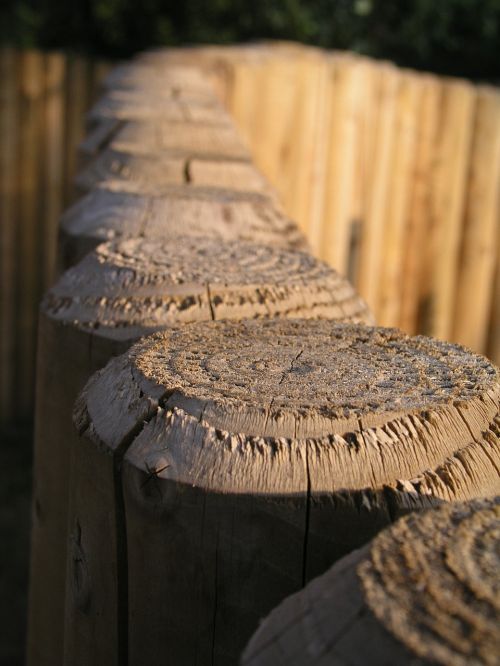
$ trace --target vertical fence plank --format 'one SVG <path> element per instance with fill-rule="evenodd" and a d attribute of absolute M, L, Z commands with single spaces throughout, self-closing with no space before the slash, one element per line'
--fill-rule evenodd
<path fill-rule="evenodd" d="M 66 88 L 66 107 L 65 111 L 66 121 L 65 146 L 65 163 L 64 167 L 66 176 L 65 195 L 65 204 L 70 203 L 74 197 L 74 179 L 78 164 L 77 148 L 83 138 L 85 130 L 85 113 L 88 108 L 88 89 L 89 85 L 88 74 L 88 64 L 82 57 L 74 57 L 69 59 L 67 67 Z"/>
<path fill-rule="evenodd" d="M 435 76 L 422 76 L 422 93 L 418 111 L 418 131 L 414 169 L 413 174 L 405 246 L 400 250 L 403 254 L 404 270 L 402 282 L 399 327 L 407 333 L 413 334 L 417 332 L 419 297 L 422 282 L 426 279 L 425 271 L 427 248 L 427 231 L 430 226 L 430 183 L 436 142 L 437 126 L 439 115 L 441 86 L 439 81 Z"/>
<path fill-rule="evenodd" d="M 44 290 L 50 286 L 54 278 L 57 237 L 59 217 L 63 208 L 63 195 L 65 182 L 64 165 L 64 128 L 66 59 L 64 55 L 59 53 L 49 53 L 46 57 L 45 69 L 46 87 L 45 108 L 44 153 L 42 177 L 43 187 L 44 216 L 42 228 L 44 237 L 43 244 L 43 266 Z"/>
<path fill-rule="evenodd" d="M 326 223 L 324 229 L 322 257 L 342 273 L 346 272 L 348 265 L 349 249 L 353 216 L 354 184 L 361 133 L 360 102 L 366 82 L 367 69 L 363 61 L 349 57 L 339 57 L 332 62 L 333 82 L 331 108 L 331 130 L 328 151 L 328 172 L 326 188 L 325 215 Z"/>
<path fill-rule="evenodd" d="M 498 233 L 497 244 L 497 253 L 495 279 L 493 286 L 493 290 L 492 307 L 490 315 L 490 320 L 488 334 L 488 342 L 486 352 L 489 358 L 491 358 L 496 364 L 500 366 L 500 233 Z"/>
<path fill-rule="evenodd" d="M 414 175 L 417 134 L 417 110 L 421 100 L 421 83 L 418 74 L 404 73 L 401 77 L 396 103 L 395 122 L 394 130 L 395 136 L 392 146 L 392 154 L 390 160 L 389 189 L 383 225 L 383 240 L 381 266 L 379 277 L 379 290 L 377 308 L 377 321 L 384 326 L 398 326 L 400 318 L 400 310 L 402 283 L 405 278 L 404 256 L 403 252 L 412 181 Z"/>
<path fill-rule="evenodd" d="M 252 129 L 255 116 L 255 111 L 254 102 L 256 98 L 255 86 L 256 78 L 256 64 L 239 60 L 231 63 L 231 78 L 232 84 L 228 93 L 228 109 L 234 119 L 246 141 L 252 146 L 252 150 L 255 151 L 255 142 Z"/>
<path fill-rule="evenodd" d="M 468 173 L 476 96 L 476 92 L 471 84 L 460 81 L 450 81 L 444 84 L 434 170 L 428 175 L 431 180 L 431 229 L 428 241 L 432 259 L 431 265 L 427 267 L 429 274 L 428 292 L 421 295 L 425 304 L 423 315 L 419 325 L 421 331 L 442 339 L 451 339 L 459 256 L 465 207 L 466 186 Z"/>
<path fill-rule="evenodd" d="M 378 282 L 380 276 L 384 237 L 383 232 L 391 170 L 391 156 L 394 137 L 396 99 L 399 82 L 399 73 L 395 67 L 383 64 L 381 74 L 378 102 L 374 127 L 375 140 L 373 150 L 373 170 L 368 187 L 365 218 L 362 231 L 358 277 L 358 288 L 373 310 L 377 319 L 378 291 Z"/>
<path fill-rule="evenodd" d="M 480 352 L 485 350 L 494 278 L 498 229 L 500 218 L 500 92 L 483 86 L 478 92 L 474 125 L 470 167 L 467 184 L 462 254 L 459 269 L 453 332 L 452 339 Z"/>
<path fill-rule="evenodd" d="M 271 59 L 262 70 L 261 87 L 257 88 L 255 112 L 256 119 L 255 132 L 257 138 L 255 156 L 256 165 L 264 172 L 274 185 L 281 197 L 285 196 L 287 171 L 283 169 L 283 164 L 289 160 L 289 143 L 292 139 L 290 130 L 292 125 L 297 92 L 296 69 L 294 60 L 285 58 L 281 54 L 276 58 Z"/>
<path fill-rule="evenodd" d="M 14 390 L 15 366 L 15 342 L 16 336 L 15 315 L 16 251 L 16 221 L 18 197 L 17 181 L 18 139 L 19 125 L 18 68 L 19 60 L 17 52 L 13 49 L 4 48 L 0 50 L 0 266 L 0 424 L 11 421 L 15 399 Z"/>
<path fill-rule="evenodd" d="M 321 116 L 324 109 L 325 73 L 326 67 L 323 59 L 314 52 L 297 60 L 295 67 L 296 71 L 296 94 L 285 152 L 283 153 L 280 167 L 286 179 L 284 190 L 284 198 L 288 203 L 287 209 L 292 218 L 298 221 L 303 230 L 307 230 L 311 225 L 311 217 L 317 213 L 318 191 L 323 195 L 325 155 L 325 146 L 320 137 L 325 128 L 325 118 Z M 321 207 L 323 198 L 321 195 Z"/>
<path fill-rule="evenodd" d="M 310 159 L 310 181 L 308 185 L 308 199 L 302 203 L 307 208 L 302 208 L 297 212 L 299 223 L 304 220 L 302 227 L 306 230 L 311 247 L 316 255 L 320 256 L 324 216 L 328 141 L 329 133 L 328 121 L 330 116 L 330 66 L 324 57 L 320 58 L 316 72 L 316 96 L 315 105 L 313 111 L 314 135 L 312 139 L 312 153 L 302 159 Z M 300 169 L 300 163 L 296 166 Z"/>
<path fill-rule="evenodd" d="M 18 176 L 18 182 L 20 198 L 19 203 L 17 291 L 18 314 L 17 319 L 17 332 L 18 340 L 16 366 L 16 400 L 19 418 L 30 418 L 32 413 L 36 330 L 37 308 L 41 292 L 41 278 L 40 245 L 42 240 L 40 230 L 40 180 L 43 121 L 44 63 L 42 53 L 32 50 L 21 53 L 20 161 Z"/>

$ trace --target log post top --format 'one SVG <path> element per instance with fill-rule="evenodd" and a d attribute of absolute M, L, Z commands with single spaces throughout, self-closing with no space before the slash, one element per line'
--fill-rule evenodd
<path fill-rule="evenodd" d="M 226 492 L 254 492 L 274 495 L 293 494 L 304 489 L 305 478 L 314 479 L 315 492 L 376 488 L 400 478 L 409 478 L 438 465 L 489 429 L 498 410 L 500 387 L 498 372 L 487 360 L 458 346 L 423 337 L 409 337 L 393 329 L 372 328 L 320 320 L 257 320 L 240 322 L 215 322 L 170 330 L 141 341 L 90 380 L 78 401 L 74 418 L 78 428 L 111 452 L 125 445 L 127 461 L 162 478 Z"/>
<path fill-rule="evenodd" d="M 194 122 L 190 119 L 177 121 L 160 117 L 148 118 L 141 120 L 125 120 L 115 127 L 104 130 L 98 128 L 96 136 L 91 132 L 79 147 L 82 153 L 91 156 L 106 147 L 122 152 L 150 156 L 158 155 L 177 156 L 196 155 L 220 159 L 251 161 L 248 148 L 232 123 L 224 122 L 226 117 L 221 113 L 218 122 Z"/>
<path fill-rule="evenodd" d="M 200 99 L 181 90 L 178 95 L 171 97 L 156 97 L 139 93 L 133 90 L 112 90 L 101 96 L 86 116 L 92 122 L 99 122 L 105 119 L 113 119 L 118 121 L 129 120 L 155 120 L 161 118 L 165 121 L 182 122 L 193 122 L 220 124 L 231 124 L 232 120 L 220 101 L 215 98 L 204 97 Z"/>
<path fill-rule="evenodd" d="M 290 219 L 286 217 L 273 199 L 265 194 L 210 187 L 183 185 L 166 185 L 154 193 L 123 191 L 119 182 L 109 181 L 104 186 L 95 188 L 80 199 L 64 213 L 61 219 L 61 230 L 68 237 L 93 239 L 94 243 L 142 236 L 149 238 L 170 238 L 179 234 L 179 220 L 183 220 L 182 229 L 183 234 L 199 234 L 212 235 L 227 239 L 253 240 L 260 243 L 303 249 L 307 246 L 304 236 Z"/>
<path fill-rule="evenodd" d="M 371 315 L 366 305 L 346 280 L 325 264 L 306 253 L 262 245 L 248 241 L 228 241 L 200 236 L 183 236 L 176 233 L 175 242 L 146 239 L 134 239 L 100 245 L 76 266 L 66 272 L 47 294 L 42 305 L 42 311 L 51 318 L 116 339 L 127 339 L 179 323 L 227 318 L 286 316 L 303 317 L 335 317 L 347 320 L 371 322 Z"/>
<path fill-rule="evenodd" d="M 166 184 L 197 186 L 208 186 L 233 189 L 239 191 L 251 191 L 264 192 L 276 196 L 267 180 L 247 159 L 231 159 L 218 155 L 199 155 L 195 150 L 180 154 L 170 154 L 162 153 L 149 156 L 117 151 L 110 148 L 105 148 L 79 171 L 74 181 L 79 189 L 87 191 L 99 184 L 114 180 L 116 188 L 118 183 L 123 191 L 155 192 L 163 189 Z"/>
<path fill-rule="evenodd" d="M 282 602 L 262 623 L 245 650 L 241 662 L 245 666 L 279 666 L 291 663 L 330 664 L 344 663 L 361 664 L 438 664 L 458 666 L 497 664 L 500 650 L 500 579 L 498 573 L 500 565 L 500 497 L 443 505 L 430 511 L 409 514 L 381 533 L 367 546 L 345 557 L 301 591 Z"/>
<path fill-rule="evenodd" d="M 136 94 L 140 92 L 147 93 L 149 99 L 177 99 L 185 93 L 196 94 L 201 98 L 216 98 L 214 88 L 200 67 L 186 65 L 166 63 L 149 63 L 131 62 L 113 68 L 103 82 L 102 87 L 107 90 L 114 90 L 130 91 Z"/>
<path fill-rule="evenodd" d="M 489 500 L 478 500 L 465 504 L 447 505 L 421 515 L 412 514 L 375 538 L 366 560 L 359 565 L 358 571 L 367 605 L 380 623 L 421 658 L 445 664 L 496 664 L 500 650 L 500 496 Z"/>

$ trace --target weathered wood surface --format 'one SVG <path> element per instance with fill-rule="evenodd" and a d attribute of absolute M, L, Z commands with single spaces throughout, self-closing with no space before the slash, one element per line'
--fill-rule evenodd
<path fill-rule="evenodd" d="M 165 186 L 158 196 L 116 191 L 111 187 L 95 188 L 68 209 L 61 219 L 59 244 L 60 264 L 65 269 L 76 263 L 101 242 L 138 237 L 168 239 L 172 242 L 180 235 L 211 235 L 226 240 L 243 239 L 274 246 L 304 249 L 308 246 L 304 237 L 295 224 L 284 215 L 274 200 L 262 194 L 212 188 L 195 187 L 187 185 L 175 186 Z"/>
<path fill-rule="evenodd" d="M 280 601 L 346 553 L 368 541 L 402 511 L 499 491 L 498 411 L 500 391 L 499 372 L 484 359 L 461 348 L 425 338 L 410 338 L 396 331 L 320 321 L 257 321 L 215 322 L 176 329 L 142 341 L 91 379 L 77 403 L 75 422 L 82 436 L 77 450 L 91 461 L 89 479 L 78 484 L 80 501 L 72 517 L 87 564 L 85 579 L 88 603 L 103 608 L 103 589 L 114 589 L 117 606 L 99 618 L 78 608 L 78 591 L 68 587 L 68 634 L 73 637 L 67 663 L 77 654 L 112 654 L 118 644 L 128 653 L 129 664 L 159 664 L 167 653 L 173 664 L 234 663 L 261 618 Z M 115 489 L 108 504 L 91 505 L 91 489 L 95 475 L 104 473 Z M 116 517 L 113 535 L 119 545 L 116 558 L 93 528 L 103 515 Z M 69 580 L 78 580 L 78 573 L 69 571 Z M 100 563 L 95 572 L 89 563 Z"/>
<path fill-rule="evenodd" d="M 87 157 L 92 157 L 101 150 L 108 147 L 120 152 L 144 155 L 153 155 L 190 156 L 188 155 L 206 156 L 219 159 L 250 160 L 250 155 L 247 147 L 232 124 L 223 122 L 215 123 L 203 123 L 187 121 L 167 121 L 163 119 L 148 120 L 144 121 L 127 120 L 122 122 L 110 132 L 107 125 L 99 128 L 96 135 L 91 133 L 88 139 L 80 143 L 80 152 Z M 101 137 L 103 127 L 106 133 Z M 222 115 L 221 120 L 226 117 Z"/>
<path fill-rule="evenodd" d="M 167 99 L 180 98 L 193 100 L 197 98 L 201 100 L 213 99 L 215 93 L 212 85 L 199 67 L 191 66 L 174 65 L 170 63 L 149 63 L 132 62 L 116 67 L 107 75 L 102 84 L 104 89 L 114 91 L 118 90 L 131 91 L 135 93 L 146 93 L 149 97 L 159 99 Z"/>
<path fill-rule="evenodd" d="M 109 91 L 98 100 L 87 114 L 87 119 L 91 125 L 105 119 L 122 120 L 134 120 L 139 121 L 164 119 L 163 120 L 199 122 L 221 124 L 233 122 L 225 109 L 217 98 L 191 101 L 183 99 L 182 94 L 169 99 L 159 98 L 149 96 L 145 99 L 144 95 L 131 91 L 119 91 Z"/>
<path fill-rule="evenodd" d="M 471 664 L 490 666 L 497 664 L 500 651 L 500 560 L 500 497 L 489 500 L 477 500 L 464 504 L 447 505 L 423 514 L 412 514 L 379 535 L 371 544 L 341 560 L 325 574 L 311 582 L 305 589 L 284 601 L 263 623 L 250 642 L 240 663 L 245 666 L 285 666 L 322 665 L 382 666 L 387 664 L 412 665 L 437 664 L 460 666 Z"/>
<path fill-rule="evenodd" d="M 62 633 L 68 511 L 67 506 L 71 477 L 72 407 L 78 393 L 92 373 L 143 335 L 175 324 L 223 318 L 286 316 L 329 317 L 355 321 L 371 321 L 371 314 L 349 284 L 328 267 L 306 254 L 239 241 L 225 243 L 218 239 L 181 237 L 177 232 L 176 243 L 137 239 L 102 245 L 71 270 L 65 273 L 44 298 L 39 325 L 38 373 L 34 474 L 35 479 L 30 602 L 30 664 L 58 664 L 62 662 L 63 637 Z M 100 471 L 95 470 L 84 497 L 77 496 L 75 502 L 100 502 L 99 497 L 109 490 L 95 488 Z M 92 605 L 92 619 L 99 619 L 99 612 Z M 87 525 L 87 517 L 80 516 L 80 525 Z M 110 516 L 103 516 L 96 525 L 102 525 Z M 103 658 L 91 663 L 112 663 Z M 81 663 L 74 654 L 70 663 Z M 101 540 L 107 530 L 96 533 Z M 50 611 L 46 608 L 50 597 Z"/>
<path fill-rule="evenodd" d="M 160 155 L 150 156 L 119 152 L 106 148 L 82 168 L 74 180 L 80 192 L 87 192 L 98 184 L 113 181 L 115 189 L 119 188 L 125 191 L 154 192 L 162 189 L 168 184 L 179 185 L 186 184 L 210 187 L 215 187 L 245 191 L 273 193 L 271 186 L 254 165 L 246 160 L 233 160 L 193 154 L 189 155 Z"/>
<path fill-rule="evenodd" d="M 110 144 L 121 129 L 126 121 L 145 122 L 162 122 L 183 123 L 185 127 L 189 128 L 188 123 L 201 125 L 207 127 L 229 127 L 232 123 L 230 117 L 217 100 L 207 100 L 201 103 L 185 101 L 177 98 L 165 100 L 157 100 L 123 91 L 117 91 L 109 93 L 98 101 L 87 115 L 88 131 L 84 141 L 80 145 L 80 150 L 82 154 L 89 156 L 95 155 L 106 146 Z"/>

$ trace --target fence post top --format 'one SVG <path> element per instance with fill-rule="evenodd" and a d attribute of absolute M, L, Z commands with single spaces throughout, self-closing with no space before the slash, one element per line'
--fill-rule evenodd
<path fill-rule="evenodd" d="M 88 383 L 77 404 L 76 421 L 81 432 L 86 431 L 103 447 L 114 450 L 140 430 L 128 451 L 127 460 L 140 469 L 161 467 L 166 478 L 231 492 L 293 492 L 306 463 L 315 472 L 318 492 L 330 488 L 354 490 L 378 489 L 385 483 L 394 483 L 402 475 L 431 467 L 471 441 L 471 431 L 478 435 L 489 426 L 497 410 L 500 385 L 497 370 L 484 359 L 460 347 L 423 337 L 411 338 L 393 329 L 372 328 L 320 320 L 254 320 L 239 322 L 217 322 L 174 329 L 157 334 L 138 343 L 125 355 L 116 359 Z M 240 465 L 261 468 L 259 475 L 229 475 L 227 469 L 237 470 Z M 278 478 L 271 477 L 266 465 L 277 466 L 284 474 Z M 433 447 L 422 446 L 422 438 L 435 436 Z M 395 468 L 391 458 L 398 458 Z"/>

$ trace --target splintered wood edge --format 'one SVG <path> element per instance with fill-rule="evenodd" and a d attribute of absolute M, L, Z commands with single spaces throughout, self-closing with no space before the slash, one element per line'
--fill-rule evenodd
<path fill-rule="evenodd" d="M 497 371 L 486 360 L 459 347 L 425 338 L 410 338 L 396 331 L 318 321 L 285 320 L 281 321 L 226 322 L 195 325 L 160 334 L 138 344 L 91 380 L 77 402 L 76 419 L 79 430 L 111 452 L 126 444 L 128 463 L 163 478 L 226 492 L 248 492 L 285 495 L 305 490 L 293 480 L 308 476 L 311 493 L 320 494 L 390 489 L 403 495 L 412 478 L 415 506 L 423 508 L 418 476 L 438 474 L 450 498 L 467 500 L 485 488 L 498 488 L 498 410 L 500 390 Z M 352 379 L 355 389 L 330 404 L 325 396 L 336 380 L 345 388 Z M 471 486 L 446 476 L 453 467 L 459 476 L 483 474 Z M 467 454 L 471 464 L 478 457 L 477 469 L 463 471 Z M 405 379 L 393 379 L 400 370 L 406 364 Z M 431 489 L 434 499 L 443 493 L 437 485 Z M 394 354 L 394 366 L 384 354 Z"/>
<path fill-rule="evenodd" d="M 265 666 L 294 663 L 326 664 L 340 661 L 354 664 L 373 663 L 438 663 L 448 665 L 495 664 L 500 648 L 500 581 L 499 577 L 500 497 L 461 504 L 449 504 L 427 512 L 407 516 L 380 534 L 366 547 L 344 558 L 298 593 L 288 598 L 265 619 L 245 650 L 241 662 L 243 666 Z"/>
<path fill-rule="evenodd" d="M 221 242 L 218 238 L 203 236 L 177 236 L 175 242 L 150 239 L 134 239 L 100 245 L 76 266 L 66 272 L 45 296 L 41 308 L 46 317 L 104 336 L 131 338 L 166 327 L 186 322 L 259 317 L 320 317 L 371 323 L 372 317 L 366 305 L 347 281 L 324 263 L 305 253 L 241 240 Z"/>

